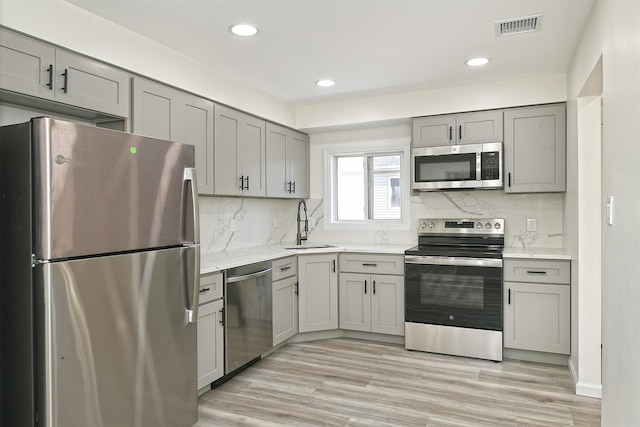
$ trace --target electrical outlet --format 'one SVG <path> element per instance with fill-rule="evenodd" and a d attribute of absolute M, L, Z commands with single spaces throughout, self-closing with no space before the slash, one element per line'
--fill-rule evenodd
<path fill-rule="evenodd" d="M 537 229 L 537 222 L 535 218 L 527 218 L 526 221 L 526 230 L 529 232 L 535 232 Z"/>

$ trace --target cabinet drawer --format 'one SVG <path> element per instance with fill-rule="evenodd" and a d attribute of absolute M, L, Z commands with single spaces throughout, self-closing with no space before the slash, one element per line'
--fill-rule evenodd
<path fill-rule="evenodd" d="M 290 256 L 292 257 L 288 257 L 275 260 L 272 261 L 272 281 L 277 281 L 289 277 L 297 275 L 297 260 L 295 256 Z"/>
<path fill-rule="evenodd" d="M 504 261 L 504 280 L 507 281 L 545 283 L 570 284 L 570 261 L 554 260 L 512 260 L 508 259 Z"/>
<path fill-rule="evenodd" d="M 218 272 L 200 276 L 199 304 L 203 304 L 214 300 L 222 298 L 223 294 L 223 284 L 222 273 Z"/>
<path fill-rule="evenodd" d="M 340 272 L 383 274 L 404 275 L 404 255 L 384 255 L 370 254 L 346 253 L 339 255 L 339 268 Z"/>

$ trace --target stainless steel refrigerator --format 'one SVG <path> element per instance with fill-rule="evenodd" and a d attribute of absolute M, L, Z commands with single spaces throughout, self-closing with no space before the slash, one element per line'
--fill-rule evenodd
<path fill-rule="evenodd" d="M 104 427 L 119 426 L 190 426 L 197 422 L 196 318 L 199 278 L 199 230 L 193 146 L 45 118 L 37 118 L 27 123 L 0 127 L 0 379 L 0 426 Z"/>

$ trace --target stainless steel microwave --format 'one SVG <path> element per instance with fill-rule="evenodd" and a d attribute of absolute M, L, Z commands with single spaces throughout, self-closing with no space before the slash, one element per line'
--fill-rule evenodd
<path fill-rule="evenodd" d="M 412 148 L 412 189 L 426 191 L 449 189 L 494 189 L 503 187 L 503 152 L 502 143 L 492 143 L 470 144 Z"/>

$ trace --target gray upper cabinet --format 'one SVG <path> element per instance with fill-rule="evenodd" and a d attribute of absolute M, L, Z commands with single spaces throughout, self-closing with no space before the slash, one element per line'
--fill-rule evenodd
<path fill-rule="evenodd" d="M 413 147 L 421 147 L 476 143 L 503 142 L 503 118 L 502 111 L 493 110 L 468 113 L 413 118 L 413 138 L 412 143 Z"/>
<path fill-rule="evenodd" d="M 270 197 L 293 198 L 309 198 L 308 176 L 309 172 L 308 164 L 309 158 L 309 139 L 308 135 L 271 123 L 266 124 L 266 195 Z"/>
<path fill-rule="evenodd" d="M 163 139 L 187 143 L 195 146 L 195 156 L 198 184 L 198 190 L 200 194 L 209 195 L 213 194 L 213 170 L 214 106 L 213 102 L 143 78 L 133 77 L 132 82 L 133 99 L 131 124 L 133 133 Z"/>
<path fill-rule="evenodd" d="M 15 33 L 5 29 L 0 28 L 0 88 L 18 93 L 53 100 L 54 96 L 53 85 L 53 67 L 55 63 L 55 48 L 49 45 Z"/>
<path fill-rule="evenodd" d="M 129 117 L 129 73 L 91 59 L 12 32 L 5 29 L 0 29 L 0 89 L 54 101 L 119 117 Z"/>
<path fill-rule="evenodd" d="M 264 197 L 266 193 L 266 173 L 265 169 L 266 153 L 265 121 L 233 109 L 215 104 L 215 132 L 214 155 L 215 161 L 214 194 L 219 195 Z"/>
<path fill-rule="evenodd" d="M 553 105 L 509 109 L 504 111 L 505 127 L 504 154 L 504 191 L 510 193 L 539 192 L 561 192 L 566 190 L 565 170 L 566 166 L 566 113 L 564 104 Z"/>

